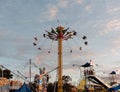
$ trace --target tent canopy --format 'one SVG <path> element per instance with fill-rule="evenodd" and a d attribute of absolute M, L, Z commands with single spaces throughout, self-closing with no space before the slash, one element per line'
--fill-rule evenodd
<path fill-rule="evenodd" d="M 116 91 L 120 89 L 120 84 L 118 85 L 108 89 L 110 91 Z"/>
<path fill-rule="evenodd" d="M 30 89 L 26 84 L 25 82 L 18 90 L 15 90 L 15 92 L 32 92 Z"/>
<path fill-rule="evenodd" d="M 117 74 L 115 73 L 117 72 L 113 71 L 109 74 Z"/>
<path fill-rule="evenodd" d="M 81 66 L 85 68 L 86 67 L 90 67 L 91 66 L 90 63 L 86 62 L 88 63 L 86 63 L 83 65 Z"/>

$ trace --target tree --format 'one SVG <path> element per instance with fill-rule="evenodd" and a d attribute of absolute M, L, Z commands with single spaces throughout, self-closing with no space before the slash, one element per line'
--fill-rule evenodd
<path fill-rule="evenodd" d="M 72 78 L 71 77 L 67 75 L 68 76 L 63 75 L 65 76 L 62 76 L 63 84 L 63 92 L 70 92 L 71 86 L 72 85 L 68 82 L 72 80 Z"/>
<path fill-rule="evenodd" d="M 47 90 L 47 92 L 54 92 L 54 87 L 56 86 L 52 83 L 48 83 Z M 56 91 L 55 90 L 55 92 L 56 92 Z"/>
<path fill-rule="evenodd" d="M 3 71 L 3 77 L 7 78 L 8 79 L 12 79 L 13 78 L 13 74 L 11 74 L 11 71 L 7 69 L 6 69 L 4 70 Z"/>
<path fill-rule="evenodd" d="M 65 76 L 62 76 L 63 83 L 67 83 L 73 79 L 71 77 L 67 75 L 68 76 L 63 75 Z"/>
<path fill-rule="evenodd" d="M 0 77 L 2 77 L 2 69 L 0 67 Z"/>
<path fill-rule="evenodd" d="M 72 80 L 70 76 L 64 76 L 66 75 L 62 76 L 62 80 L 64 81 L 63 84 L 62 89 L 63 87 L 63 92 L 71 92 L 71 84 L 69 83 L 68 82 Z M 47 92 L 54 92 L 55 89 L 55 92 L 59 91 L 58 90 L 58 81 L 53 82 L 55 83 L 48 83 L 47 88 Z"/>
<path fill-rule="evenodd" d="M 71 92 L 71 84 L 69 83 L 64 83 L 63 86 L 63 92 Z"/>

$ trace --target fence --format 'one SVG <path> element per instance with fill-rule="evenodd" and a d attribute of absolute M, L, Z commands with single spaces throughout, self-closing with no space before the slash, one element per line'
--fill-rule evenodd
<path fill-rule="evenodd" d="M 6 86 L 0 86 L 0 92 L 9 92 L 9 85 L 4 85 Z"/>

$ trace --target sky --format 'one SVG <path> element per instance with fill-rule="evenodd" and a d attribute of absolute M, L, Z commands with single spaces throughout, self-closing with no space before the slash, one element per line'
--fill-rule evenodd
<path fill-rule="evenodd" d="M 119 72 L 120 67 L 119 62 L 120 64 L 120 0 L 53 0 L 0 0 L 0 64 L 8 68 L 12 71 L 16 73 L 16 71 L 20 71 L 23 75 L 28 76 L 29 66 L 28 62 L 31 58 L 32 63 L 36 64 L 38 67 L 32 66 L 32 75 L 39 73 L 38 68 L 46 67 L 46 70 L 49 71 L 57 67 L 57 42 L 53 42 L 49 39 L 45 39 L 43 36 L 46 32 L 45 30 L 51 31 L 51 27 L 55 28 L 59 25 L 63 26 L 67 29 L 69 26 L 69 32 L 74 30 L 77 32 L 77 36 L 67 41 L 63 41 L 63 75 L 70 75 L 74 81 L 78 81 L 79 77 L 79 67 L 72 67 L 73 64 L 81 65 L 92 60 L 95 65 L 98 64 L 98 66 L 95 66 L 95 69 L 99 75 L 99 72 L 104 72 L 108 73 L 114 70 Z M 35 37 L 39 38 L 37 47 L 38 46 L 42 48 L 42 51 L 38 50 L 36 46 L 33 46 L 34 38 Z M 56 80 L 57 75 L 55 70 L 54 72 L 51 72 L 51 80 Z M 84 41 L 82 38 L 84 35 L 87 36 L 88 45 L 86 46 L 84 45 Z M 81 52 L 79 49 L 80 45 L 82 48 Z M 72 53 L 68 52 L 72 49 Z M 49 50 L 52 53 L 48 53 Z"/>

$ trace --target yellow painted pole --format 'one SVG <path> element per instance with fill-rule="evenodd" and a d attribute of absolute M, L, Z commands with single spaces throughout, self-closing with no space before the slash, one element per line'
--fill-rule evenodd
<path fill-rule="evenodd" d="M 62 39 L 63 41 L 62 36 L 62 29 L 59 34 L 58 41 L 58 92 L 63 92 L 62 85 Z"/>

